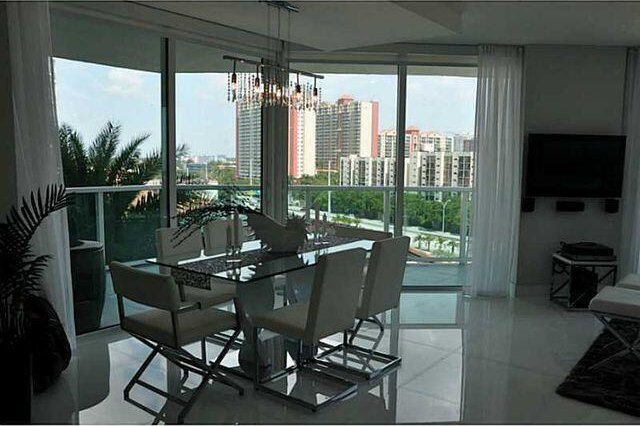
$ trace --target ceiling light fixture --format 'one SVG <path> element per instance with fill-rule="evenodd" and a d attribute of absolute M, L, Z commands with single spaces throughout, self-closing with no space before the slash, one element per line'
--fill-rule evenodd
<path fill-rule="evenodd" d="M 282 106 L 300 109 L 316 109 L 321 101 L 321 92 L 317 85 L 317 80 L 325 76 L 276 65 L 264 58 L 259 61 L 224 54 L 223 59 L 233 61 L 232 73 L 228 76 L 227 95 L 228 101 L 238 103 L 255 103 L 266 106 Z M 283 1 L 260 0 L 268 6 L 267 15 L 267 52 L 274 50 L 270 48 L 270 41 L 274 40 L 286 50 L 285 59 L 289 58 L 288 52 L 291 40 L 291 12 L 299 13 L 299 9 L 290 3 Z M 287 13 L 288 36 L 286 42 L 280 38 L 280 18 L 282 10 Z M 236 66 L 238 62 L 242 64 L 256 65 L 256 72 L 255 77 L 249 73 L 236 73 Z M 271 35 L 270 14 L 272 6 L 278 11 L 277 30 Z M 313 84 L 300 82 L 300 76 L 313 78 Z M 296 74 L 296 82 L 285 83 L 291 74 Z"/>

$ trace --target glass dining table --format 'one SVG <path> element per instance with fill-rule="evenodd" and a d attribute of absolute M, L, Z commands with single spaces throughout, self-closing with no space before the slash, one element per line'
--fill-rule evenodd
<path fill-rule="evenodd" d="M 274 253 L 262 244 L 260 240 L 248 241 L 243 244 L 239 255 L 232 258 L 225 254 L 207 255 L 202 252 L 198 255 L 175 262 L 164 262 L 156 258 L 147 259 L 147 263 L 169 268 L 178 285 L 191 285 L 202 288 L 210 288 L 221 283 L 235 283 L 237 301 L 243 312 L 240 319 L 243 336 L 237 343 L 238 356 L 223 363 L 227 371 L 247 377 L 252 377 L 255 363 L 251 329 L 251 317 L 256 314 L 275 309 L 290 304 L 308 301 L 311 294 L 315 266 L 323 255 L 358 248 L 371 251 L 374 241 L 328 235 L 309 240 L 295 253 Z M 268 376 L 288 367 L 297 355 L 298 347 L 297 343 L 264 329 L 258 336 L 261 375 Z M 303 356 L 309 356 L 316 348 L 303 347 Z M 226 338 L 222 335 L 213 337 L 213 341 L 222 342 Z"/>

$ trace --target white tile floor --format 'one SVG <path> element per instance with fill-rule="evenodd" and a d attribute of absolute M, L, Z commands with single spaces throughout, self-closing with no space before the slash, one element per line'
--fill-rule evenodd
<path fill-rule="evenodd" d="M 356 396 L 315 413 L 254 392 L 249 382 L 241 382 L 246 388 L 245 396 L 240 397 L 227 387 L 215 384 L 207 388 L 187 418 L 186 423 L 435 423 L 448 422 L 481 423 L 638 423 L 640 419 L 558 396 L 553 391 L 601 330 L 600 326 L 586 312 L 567 312 L 541 298 L 499 299 L 464 298 L 457 304 L 451 304 L 456 324 L 419 326 L 411 319 L 411 325 L 399 327 L 397 346 L 403 360 L 400 368 L 377 383 L 360 385 Z M 35 401 L 34 421 L 52 423 L 152 423 L 154 418 L 123 400 L 122 389 L 148 353 L 147 348 L 114 328 L 83 336 L 79 339 L 77 360 L 59 382 Z M 153 383 L 166 386 L 167 370 L 164 361 L 154 361 L 146 377 Z M 160 409 L 166 401 L 143 389 L 131 393 L 152 408 Z M 388 350 L 392 332 L 388 330 L 379 348 Z M 437 322 L 425 317 L 422 323 Z M 364 333 L 375 333 L 370 327 Z"/>

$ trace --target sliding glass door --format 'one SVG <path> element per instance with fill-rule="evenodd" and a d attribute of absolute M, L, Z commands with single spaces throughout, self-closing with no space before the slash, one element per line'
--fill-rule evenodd
<path fill-rule="evenodd" d="M 330 222 L 354 227 L 379 231 L 393 231 L 392 216 L 396 165 L 392 147 L 380 139 L 381 135 L 395 135 L 396 117 L 396 97 L 397 79 L 395 66 L 380 66 L 317 64 L 292 64 L 294 68 L 323 75 L 324 79 L 317 81 L 322 98 L 316 109 L 291 109 L 289 115 L 288 163 L 289 187 L 289 213 L 303 215 L 306 209 L 318 207 Z"/>
<path fill-rule="evenodd" d="M 403 217 L 403 234 L 411 237 L 411 254 L 405 281 L 405 286 L 463 286 L 466 282 L 467 270 L 466 265 L 469 259 L 468 242 L 475 162 L 474 131 L 476 80 L 474 67 L 455 67 L 409 66 L 407 70 L 407 90 L 405 142 L 405 185 Z"/>

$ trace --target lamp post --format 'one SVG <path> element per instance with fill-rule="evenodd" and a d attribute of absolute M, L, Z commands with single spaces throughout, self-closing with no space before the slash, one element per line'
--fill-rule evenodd
<path fill-rule="evenodd" d="M 329 158 L 327 167 L 328 169 L 328 186 L 331 186 L 331 161 Z M 328 190 L 328 215 L 330 218 L 331 214 L 331 192 L 332 191 Z"/>
<path fill-rule="evenodd" d="M 449 199 L 443 203 L 442 212 L 442 230 L 441 230 L 444 234 L 445 230 L 445 213 L 447 204 L 452 200 L 450 199 Z"/>

